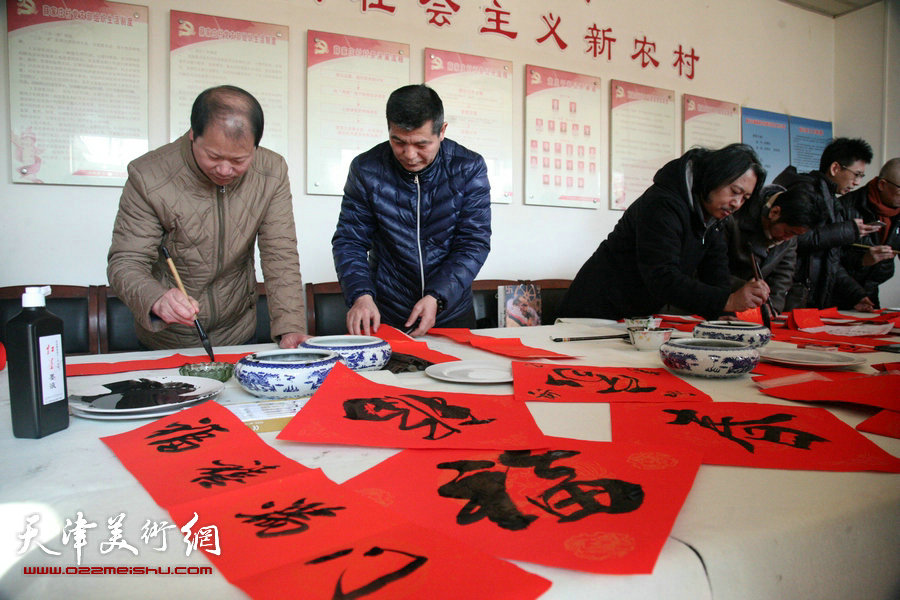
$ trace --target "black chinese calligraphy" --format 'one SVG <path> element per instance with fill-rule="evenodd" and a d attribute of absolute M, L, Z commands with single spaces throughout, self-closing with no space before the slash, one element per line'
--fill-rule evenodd
<path fill-rule="evenodd" d="M 108 389 L 109 393 L 81 396 L 72 396 L 72 400 L 79 400 L 90 403 L 92 407 L 100 409 L 132 409 L 171 404 L 186 401 L 193 397 L 189 394 L 198 388 L 189 383 L 176 381 L 162 382 L 142 378 L 137 380 L 130 380 L 105 383 L 102 387 Z"/>
<path fill-rule="evenodd" d="M 698 417 L 697 411 L 690 409 L 665 409 L 664 412 L 673 414 L 676 418 L 666 424 L 686 426 L 693 423 L 716 432 L 717 434 L 738 444 L 751 453 L 755 452 L 755 447 L 749 440 L 767 442 L 789 446 L 803 450 L 810 450 L 813 442 L 827 442 L 828 440 L 815 434 L 796 429 L 786 427 L 776 424 L 792 421 L 796 415 L 778 413 L 754 420 L 736 421 L 731 417 L 722 417 L 720 421 L 716 422 L 709 416 Z M 737 436 L 743 432 L 743 439 Z"/>
<path fill-rule="evenodd" d="M 557 522 L 572 522 L 597 513 L 626 513 L 637 509 L 643 504 L 644 492 L 640 485 L 622 480 L 605 478 L 589 480 L 577 480 L 577 470 L 572 466 L 552 464 L 579 455 L 578 451 L 550 450 L 537 454 L 525 451 L 508 451 L 500 454 L 496 462 L 489 460 L 464 460 L 439 463 L 436 468 L 458 471 L 453 480 L 439 487 L 438 492 L 442 497 L 468 500 L 457 515 L 457 524 L 468 525 L 486 517 L 502 528 L 515 531 L 527 528 L 539 516 L 522 512 L 506 487 L 507 475 L 510 469 L 531 469 L 537 478 L 552 481 L 559 480 L 554 485 L 547 487 L 536 497 L 525 496 L 528 502 L 556 518 Z"/>
<path fill-rule="evenodd" d="M 656 386 L 643 385 L 637 377 L 623 374 L 609 376 L 587 369 L 578 369 L 570 367 L 561 367 L 550 370 L 546 384 L 554 386 L 561 386 L 584 387 L 586 383 L 597 393 L 601 394 L 625 392 L 630 393 L 648 393 L 656 390 Z"/>
<path fill-rule="evenodd" d="M 321 502 L 307 502 L 305 498 L 301 498 L 287 507 L 257 514 L 236 513 L 235 517 L 261 530 L 255 533 L 259 537 L 273 537 L 301 533 L 309 529 L 309 522 L 312 517 L 335 517 L 337 511 L 347 508 L 342 506 L 324 507 Z M 260 506 L 264 509 L 271 509 L 275 506 L 274 502 L 270 501 Z"/>
<path fill-rule="evenodd" d="M 428 397 L 411 394 L 405 394 L 400 396 L 348 399 L 343 403 L 345 418 L 353 420 L 380 421 L 399 420 L 399 430 L 409 430 L 426 427 L 427 433 L 423 439 L 439 440 L 462 431 L 453 425 L 466 426 L 488 424 L 496 419 L 478 419 L 473 416 L 470 407 L 451 405 L 443 397 Z"/>
<path fill-rule="evenodd" d="M 383 574 L 352 590 L 344 590 L 343 585 L 344 578 L 350 568 L 345 569 L 338 578 L 332 600 L 355 600 L 371 594 L 383 588 L 389 584 L 400 580 L 414 572 L 427 562 L 428 558 L 425 556 L 413 554 L 400 550 L 389 549 L 373 546 L 362 554 L 362 558 L 371 559 L 382 557 L 391 558 L 394 554 L 411 559 L 395 570 Z M 307 561 L 305 565 L 316 565 L 350 556 L 356 549 L 348 548 Z"/>
<path fill-rule="evenodd" d="M 198 426 L 173 422 L 167 424 L 164 429 L 154 432 L 144 439 L 163 438 L 149 442 L 150 446 L 154 444 L 159 452 L 180 452 L 199 448 L 202 441 L 216 436 L 215 432 L 228 432 L 227 428 L 212 422 L 211 418 L 205 417 L 198 421 Z"/>
<path fill-rule="evenodd" d="M 210 488 L 213 486 L 224 486 L 230 482 L 245 483 L 244 479 L 262 474 L 269 470 L 276 469 L 280 465 L 264 465 L 258 460 L 253 461 L 255 466 L 245 467 L 241 465 L 224 463 L 218 459 L 211 462 L 214 466 L 210 467 L 198 468 L 201 476 L 191 480 L 192 483 L 196 483 L 205 488 Z"/>

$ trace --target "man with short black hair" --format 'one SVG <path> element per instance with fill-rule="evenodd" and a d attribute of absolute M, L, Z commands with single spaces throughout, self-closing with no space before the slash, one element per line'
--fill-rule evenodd
<path fill-rule="evenodd" d="M 199 319 L 213 345 L 233 345 L 254 341 L 256 328 L 256 272 L 254 262 L 254 244 L 258 245 L 266 287 L 273 338 L 284 348 L 295 348 L 308 337 L 305 333 L 305 314 L 287 163 L 280 155 L 259 146 L 264 124 L 262 108 L 251 94 L 232 85 L 207 89 L 197 97 L 192 108 L 190 130 L 175 141 L 133 160 L 128 167 L 128 178 L 122 193 L 108 257 L 108 282 L 134 314 L 138 340 L 149 348 L 179 348 L 199 345 L 193 319 Z M 160 254 L 160 246 L 165 244 L 183 283 L 187 296 L 177 288 L 164 258 Z"/>
<path fill-rule="evenodd" d="M 475 327 L 475 318 L 471 284 L 487 257 L 490 247 L 491 223 L 490 190 L 485 159 L 444 136 L 446 129 L 442 103 L 437 93 L 425 85 L 409 85 L 395 90 L 388 99 L 386 110 L 389 139 L 354 158 L 350 167 L 337 226 L 332 241 L 335 268 L 349 309 L 346 322 L 349 334 L 373 333 L 381 323 L 409 329 L 413 336 L 424 335 L 431 327 Z"/>
<path fill-rule="evenodd" d="M 879 228 L 860 238 L 859 243 L 870 247 L 868 249 L 852 246 L 844 246 L 842 260 L 844 267 L 871 300 L 876 308 L 880 308 L 878 287 L 893 276 L 895 251 L 900 250 L 900 156 L 887 161 L 876 178 L 872 179 L 867 185 L 844 196 L 840 200 L 848 219 L 871 224 Z M 839 308 L 849 308 L 849 306 L 839 304 Z"/>
<path fill-rule="evenodd" d="M 841 264 L 841 247 L 856 241 L 876 229 L 860 221 L 845 220 L 835 197 L 848 192 L 865 176 L 865 167 L 871 162 L 873 154 L 870 145 L 862 139 L 836 138 L 825 149 L 820 159 L 819 170 L 800 175 L 792 165 L 788 167 L 774 179 L 773 183 L 787 188 L 798 182 L 806 182 L 813 186 L 817 205 L 823 219 L 822 224 L 798 237 L 798 260 L 793 282 L 785 303 L 785 310 L 810 307 L 823 308 L 835 306 L 840 299 L 850 295 L 855 310 L 870 311 L 875 307 L 866 295 L 853 292 L 859 289 Z"/>
<path fill-rule="evenodd" d="M 759 195 L 750 199 L 726 223 L 724 229 L 728 243 L 729 265 L 732 291 L 736 290 L 755 277 L 751 256 L 755 256 L 762 276 L 770 290 L 769 300 L 776 311 L 782 312 L 787 293 L 791 286 L 797 259 L 797 237 L 817 225 L 820 219 L 814 204 L 814 190 L 809 183 L 799 182 L 787 189 L 776 185 L 766 186 Z"/>

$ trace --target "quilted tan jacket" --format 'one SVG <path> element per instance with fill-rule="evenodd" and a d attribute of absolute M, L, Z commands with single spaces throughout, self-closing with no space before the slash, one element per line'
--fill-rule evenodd
<path fill-rule="evenodd" d="M 251 167 L 240 179 L 225 187 L 217 187 L 200 170 L 193 157 L 188 134 L 140 157 L 128 165 L 128 178 L 121 197 L 109 251 L 107 273 L 110 285 L 134 313 L 138 338 L 150 348 L 180 348 L 200 345 L 195 328 L 166 324 L 151 313 L 151 306 L 175 283 L 158 247 L 165 243 L 188 294 L 200 302 L 199 318 L 213 345 L 241 344 L 253 337 L 256 327 L 256 307 L 254 242 L 258 243 L 270 314 L 272 336 L 276 341 L 287 332 L 305 332 L 305 310 L 287 165 L 281 156 L 262 147 L 257 148 Z"/>

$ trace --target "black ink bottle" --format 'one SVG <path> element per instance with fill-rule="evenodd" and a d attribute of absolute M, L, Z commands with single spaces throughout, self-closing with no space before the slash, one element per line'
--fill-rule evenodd
<path fill-rule="evenodd" d="M 16 438 L 41 438 L 68 427 L 69 421 L 63 345 L 63 321 L 45 308 L 45 297 L 52 289 L 48 286 L 38 287 L 27 287 L 22 297 L 22 311 L 7 323 L 7 341 L 8 371 L 13 432 Z"/>

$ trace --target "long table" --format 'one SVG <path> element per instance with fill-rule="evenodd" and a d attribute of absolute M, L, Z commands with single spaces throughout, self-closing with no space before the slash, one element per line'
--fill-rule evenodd
<path fill-rule="evenodd" d="M 652 598 L 696 600 L 831 598 L 900 598 L 900 476 L 886 473 L 779 470 L 703 465 L 651 575 L 625 576 L 598 575 L 522 562 L 516 564 L 554 582 L 542 598 L 549 600 Z M 166 550 L 139 542 L 139 528 L 146 523 L 170 519 L 99 438 L 131 430 L 149 421 L 97 421 L 72 417 L 68 429 L 39 440 L 15 439 L 11 430 L 7 370 L 0 375 L 0 598 L 190 597 L 243 598 L 244 594 L 212 567 L 211 573 L 198 573 L 210 564 L 201 551 L 187 555 L 177 529 L 171 532 Z M 523 343 L 577 356 L 561 363 L 612 366 L 661 367 L 658 353 L 637 351 L 621 340 L 554 343 L 550 337 L 618 332 L 622 330 L 578 324 L 482 330 L 478 334 L 521 338 Z M 397 452 L 389 449 L 301 444 L 275 440 L 276 432 L 262 432 L 259 437 L 285 455 L 342 483 Z M 544 434 L 598 441 L 610 441 L 609 405 L 529 402 L 528 406 Z M 81 565 L 182 569 L 175 575 L 64 574 L 77 564 L 72 540 L 62 545 L 60 537 L 67 520 L 75 521 L 79 513 L 99 527 L 81 551 Z M 510 394 L 511 384 L 461 384 L 439 381 L 420 373 L 377 371 L 365 375 L 380 383 L 424 390 Z M 762 395 L 749 377 L 724 380 L 689 378 L 690 383 L 718 401 L 792 403 Z M 102 553 L 99 542 L 108 539 L 106 520 L 124 513 L 125 538 L 140 551 L 137 556 L 118 550 Z M 422 338 L 434 349 L 465 359 L 504 359 L 433 335 Z M 163 357 L 173 351 L 68 357 L 68 364 Z M 874 411 L 860 407 L 830 406 L 831 412 L 853 427 Z M 900 456 L 900 440 L 876 435 L 867 436 L 894 456 Z M 222 402 L 249 398 L 233 378 L 221 396 Z M 267 345 L 215 348 L 218 354 L 275 348 Z M 863 354 L 870 364 L 897 360 L 896 353 Z M 62 567 L 62 574 L 25 574 L 31 567 Z M 101 379 L 97 377 L 68 378 L 70 387 Z M 28 520 L 39 537 L 24 540 Z M 142 374 L 175 375 L 176 370 L 158 370 Z M 200 348 L 180 352 L 200 355 Z"/>

